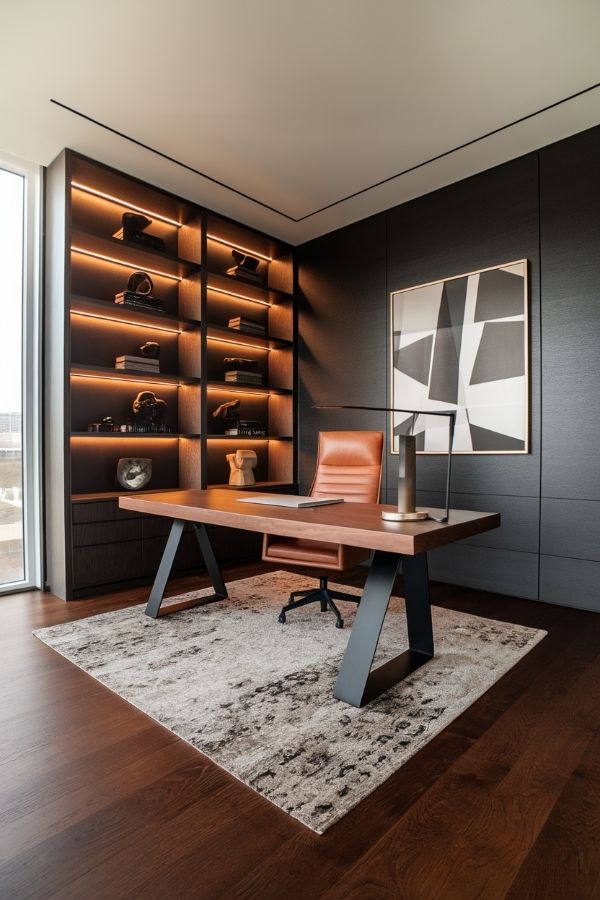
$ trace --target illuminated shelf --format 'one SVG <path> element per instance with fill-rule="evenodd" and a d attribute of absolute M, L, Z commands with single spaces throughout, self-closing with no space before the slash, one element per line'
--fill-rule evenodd
<path fill-rule="evenodd" d="M 216 440 L 233 442 L 248 441 L 272 441 L 289 442 L 294 439 L 290 436 L 274 436 L 270 435 L 264 436 L 241 436 L 222 435 L 208 434 L 205 438 L 209 441 L 214 441 Z"/>
<path fill-rule="evenodd" d="M 292 395 L 292 389 L 283 389 L 273 388 L 262 385 L 253 385 L 241 384 L 223 381 L 216 381 L 212 380 L 207 382 L 207 387 L 216 390 L 243 393 L 249 393 L 265 395 Z"/>
<path fill-rule="evenodd" d="M 182 490 L 176 487 L 167 487 L 163 488 L 155 488 L 143 490 L 129 490 L 116 491 L 118 490 L 104 492 L 72 494 L 71 497 L 72 502 L 77 503 L 91 502 L 101 500 L 105 500 L 116 499 L 122 496 L 145 494 L 161 493 L 166 491 L 177 490 Z"/>
<path fill-rule="evenodd" d="M 207 240 L 241 252 L 259 259 L 268 263 L 272 262 L 273 258 L 259 251 L 229 240 L 221 236 L 209 232 L 207 235 Z"/>
<path fill-rule="evenodd" d="M 179 332 L 199 328 L 201 324 L 200 320 L 192 319 L 160 312 L 154 312 L 133 308 L 109 301 L 75 295 L 71 298 L 71 313 L 111 321 L 116 321 L 137 326 L 145 326 L 166 331 Z"/>
<path fill-rule="evenodd" d="M 288 348 L 293 346 L 292 341 L 281 339 L 271 338 L 267 336 L 262 337 L 238 331 L 237 329 L 208 324 L 207 329 L 208 339 L 228 343 L 260 349 L 268 350 Z"/>
<path fill-rule="evenodd" d="M 201 379 L 196 377 L 179 375 L 172 375 L 160 373 L 156 374 L 135 370 L 117 369 L 109 367 L 94 366 L 74 363 L 71 367 L 71 375 L 87 378 L 101 380 L 132 381 L 146 383 L 184 385 L 199 384 Z"/>
<path fill-rule="evenodd" d="M 78 227 L 71 231 L 71 251 L 82 254 L 87 258 L 94 258 L 114 265 L 118 265 L 135 270 L 141 270 L 170 279 L 180 280 L 201 271 L 201 265 L 179 257 L 153 250 L 131 242 L 127 242 Z"/>
<path fill-rule="evenodd" d="M 177 228 L 182 228 L 184 223 L 157 212 L 144 206 L 140 206 L 124 198 L 106 192 L 87 184 L 75 180 L 71 180 L 71 186 L 74 190 L 82 192 L 124 209 L 150 216 L 153 220 L 157 219 L 162 223 L 171 225 Z"/>
<path fill-rule="evenodd" d="M 202 436 L 198 433 L 153 433 L 155 432 L 139 433 L 105 432 L 86 432 L 71 432 L 71 438 L 99 439 L 103 439 L 152 440 L 176 440 L 181 438 L 192 439 L 196 439 Z"/>
<path fill-rule="evenodd" d="M 276 491 L 286 488 L 291 490 L 285 492 L 291 493 L 297 489 L 297 485 L 288 482 L 272 481 L 258 481 L 251 485 L 246 485 L 242 487 L 225 483 L 221 483 L 209 484 L 207 489 L 228 489 L 233 490 L 256 491 L 266 490 L 270 489 Z"/>
<path fill-rule="evenodd" d="M 293 295 L 285 292 L 270 288 L 268 286 L 248 281 L 236 276 L 230 276 L 223 272 L 209 271 L 207 272 L 208 280 L 207 289 L 229 296 L 234 300 L 243 300 L 269 306 L 281 302 L 286 302 L 293 300 Z M 257 291 L 255 295 L 251 294 L 252 290 Z"/>

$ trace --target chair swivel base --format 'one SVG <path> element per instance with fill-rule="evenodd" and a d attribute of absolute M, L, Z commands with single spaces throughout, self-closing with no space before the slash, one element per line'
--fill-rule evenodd
<path fill-rule="evenodd" d="M 277 621 L 282 624 L 286 624 L 286 614 L 290 611 L 316 602 L 320 602 L 321 612 L 325 612 L 329 609 L 336 615 L 336 628 L 343 628 L 344 621 L 334 600 L 345 600 L 360 604 L 360 595 L 330 590 L 328 586 L 326 576 L 319 579 L 320 584 L 319 588 L 291 592 L 288 605 L 283 607 Z"/>

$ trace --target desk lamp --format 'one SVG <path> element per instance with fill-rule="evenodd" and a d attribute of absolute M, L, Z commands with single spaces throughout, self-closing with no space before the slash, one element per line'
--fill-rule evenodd
<path fill-rule="evenodd" d="M 409 410 L 397 408 L 350 405 L 314 405 L 314 409 L 340 409 L 370 411 L 407 413 L 413 416 L 409 435 L 398 435 L 399 443 L 398 509 L 393 511 L 383 510 L 381 515 L 384 520 L 397 522 L 414 521 L 429 519 L 441 523 L 449 522 L 450 487 L 452 448 L 456 417 L 456 411 Z M 418 415 L 442 416 L 449 418 L 448 439 L 448 460 L 446 476 L 446 492 L 445 515 L 436 517 L 426 510 L 416 510 L 416 439 L 412 432 L 414 427 L 415 419 Z"/>

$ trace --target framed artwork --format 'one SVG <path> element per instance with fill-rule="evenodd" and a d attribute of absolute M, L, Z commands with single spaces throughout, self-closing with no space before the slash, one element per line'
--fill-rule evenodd
<path fill-rule="evenodd" d="M 392 407 L 423 411 L 420 415 L 391 413 L 391 453 L 398 453 L 398 435 L 415 433 L 418 453 L 447 453 L 447 420 L 426 415 L 427 410 L 455 410 L 457 415 L 453 452 L 476 454 L 521 454 L 529 452 L 528 292 L 527 260 L 519 260 L 494 267 L 392 292 L 390 324 L 391 337 L 390 392 Z"/>

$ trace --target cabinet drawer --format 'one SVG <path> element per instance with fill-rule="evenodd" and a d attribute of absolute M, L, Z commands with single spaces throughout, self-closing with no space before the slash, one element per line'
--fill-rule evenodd
<path fill-rule="evenodd" d="M 141 514 L 134 511 L 119 508 L 118 503 L 116 499 L 101 501 L 91 501 L 72 503 L 72 520 L 74 524 L 135 519 L 141 519 Z"/>
<path fill-rule="evenodd" d="M 141 541 L 129 541 L 127 542 L 109 543 L 86 547 L 75 547 L 73 551 L 73 586 L 75 590 L 129 580 L 141 577 L 142 573 L 141 560 Z"/>
<path fill-rule="evenodd" d="M 142 535 L 141 520 L 133 520 L 77 524 L 73 525 L 73 543 L 75 547 L 89 546 L 119 542 L 129 542 L 141 539 Z"/>

